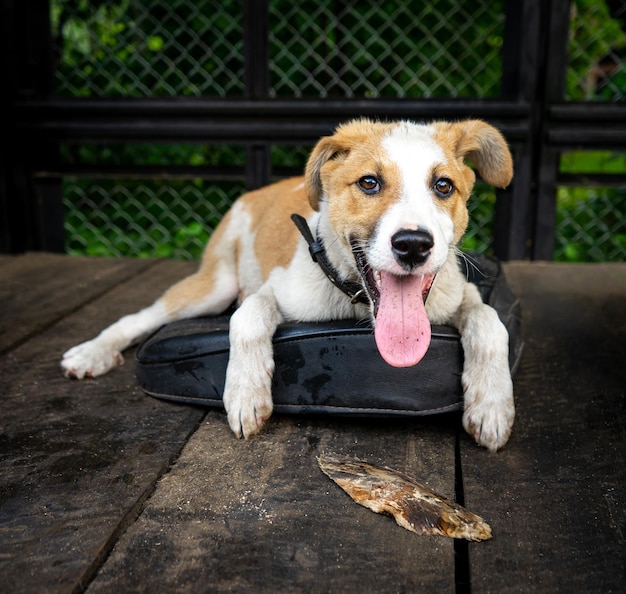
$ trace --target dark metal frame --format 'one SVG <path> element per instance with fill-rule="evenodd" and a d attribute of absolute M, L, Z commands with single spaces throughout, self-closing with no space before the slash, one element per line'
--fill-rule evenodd
<path fill-rule="evenodd" d="M 360 100 L 269 100 L 268 41 L 268 0 L 244 0 L 245 96 L 240 99 L 180 99 L 77 100 L 54 98 L 48 0 L 0 0 L 0 11 L 3 75 L 7 85 L 1 95 L 3 134 L 0 140 L 0 250 L 13 253 L 29 250 L 64 251 L 61 176 L 202 177 L 209 179 L 245 179 L 248 188 L 256 188 L 289 171 L 272 171 L 270 156 L 271 144 L 310 143 L 330 132 L 340 121 L 357 116 L 418 119 L 478 117 L 490 121 L 504 132 L 514 153 L 517 174 L 511 187 L 498 193 L 495 216 L 494 252 L 502 259 L 552 259 L 554 238 L 556 186 L 575 182 L 626 185 L 626 175 L 597 176 L 580 178 L 558 174 L 559 153 L 567 149 L 626 148 L 626 104 L 585 104 L 563 103 L 570 7 L 570 0 L 511 0 L 507 1 L 501 99 L 495 100 L 402 100 L 382 99 Z M 58 158 L 58 145 L 65 142 L 158 142 L 162 141 L 243 144 L 248 154 L 245 169 L 235 168 L 141 166 L 112 168 L 62 166 Z"/>

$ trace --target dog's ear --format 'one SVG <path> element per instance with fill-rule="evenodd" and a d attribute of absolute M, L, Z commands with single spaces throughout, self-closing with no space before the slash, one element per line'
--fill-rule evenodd
<path fill-rule="evenodd" d="M 305 171 L 305 190 L 310 203 L 314 210 L 319 210 L 319 203 L 324 191 L 322 170 L 326 164 L 333 164 L 339 166 L 355 146 L 360 146 L 370 138 L 373 132 L 373 126 L 379 125 L 367 118 L 361 118 L 346 122 L 337 127 L 333 135 L 321 139 L 314 148 L 309 158 Z"/>
<path fill-rule="evenodd" d="M 501 133 L 494 127 L 480 120 L 468 120 L 449 124 L 442 124 L 450 129 L 446 131 L 454 143 L 457 157 L 467 159 L 472 162 L 483 179 L 488 183 L 500 188 L 506 188 L 513 178 L 513 164 L 512 157 L 507 144 Z"/>
<path fill-rule="evenodd" d="M 339 141 L 336 135 L 322 138 L 313 149 L 307 163 L 305 171 L 305 191 L 311 205 L 314 210 L 319 210 L 319 202 L 323 193 L 323 187 L 321 173 L 322 167 L 329 161 L 346 151 Z"/>

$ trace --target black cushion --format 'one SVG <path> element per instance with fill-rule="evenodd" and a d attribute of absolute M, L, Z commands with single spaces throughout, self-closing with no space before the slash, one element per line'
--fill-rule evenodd
<path fill-rule="evenodd" d="M 430 348 L 420 363 L 411 368 L 395 368 L 385 363 L 377 351 L 372 328 L 364 321 L 345 320 L 326 323 L 287 323 L 279 326 L 273 340 L 276 367 L 272 387 L 275 412 L 380 415 L 423 415 L 462 409 L 463 395 L 461 381 L 463 354 L 458 333 L 449 326 L 433 326 Z M 166 325 L 144 341 L 137 352 L 137 378 L 144 391 L 157 398 L 223 408 L 222 397 L 229 352 L 228 326 L 230 315 L 196 318 Z M 495 308 L 509 332 L 510 353 L 509 360 L 512 371 L 516 370 L 522 351 L 520 304 L 508 287 L 499 262 L 486 256 L 472 255 L 470 265 L 460 258 L 461 269 L 478 287 L 485 302 Z"/>

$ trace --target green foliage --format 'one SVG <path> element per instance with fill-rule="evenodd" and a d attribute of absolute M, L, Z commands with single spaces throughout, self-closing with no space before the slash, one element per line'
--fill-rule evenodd
<path fill-rule="evenodd" d="M 601 173 L 622 173 L 626 172 L 626 153 L 609 151 L 572 151 L 561 154 L 560 170 L 564 173 L 576 173 L 580 174 Z"/>
<path fill-rule="evenodd" d="M 555 251 L 555 260 L 577 262 L 624 261 L 626 257 L 626 189 L 598 188 L 559 188 L 557 200 L 557 229 Z"/>
<path fill-rule="evenodd" d="M 208 238 L 232 203 L 243 191 L 241 184 L 225 183 L 211 183 L 199 180 L 125 180 L 121 182 L 113 180 L 66 180 L 64 189 L 65 223 L 68 234 L 67 253 L 103 256 L 170 257 L 189 259 L 198 259 Z"/>
<path fill-rule="evenodd" d="M 593 71 L 598 62 L 613 51 L 626 47 L 626 39 L 623 29 L 623 23 L 616 19 L 611 18 L 606 1 L 600 0 L 574 0 L 572 7 L 572 15 L 570 23 L 569 54 L 569 65 L 566 78 L 566 97 L 571 100 L 615 100 L 615 87 L 622 90 L 626 89 L 626 70 L 623 65 L 617 72 L 617 77 L 610 87 L 606 87 L 597 95 L 594 83 Z"/>
<path fill-rule="evenodd" d="M 626 261 L 626 188 L 603 188 L 585 187 L 571 188 L 561 187 L 557 194 L 557 229 L 555 245 L 555 260 L 576 262 L 585 261 Z M 598 173 L 624 173 L 626 169 L 626 153 L 607 151 L 573 151 L 562 154 L 560 167 L 562 172 L 582 175 Z"/>
<path fill-rule="evenodd" d="M 120 61 L 126 60 L 137 48 L 135 43 L 129 42 L 118 48 L 118 39 L 127 33 L 128 23 L 122 22 L 131 0 L 120 0 L 115 3 L 94 6 L 87 0 L 79 0 L 75 4 L 76 10 L 74 18 L 64 18 L 64 10 L 70 0 L 51 0 L 51 13 L 52 29 L 55 36 L 61 34 L 64 44 L 62 55 L 62 66 L 68 70 L 81 69 L 85 80 L 98 75 L 98 63 L 106 63 L 106 58 L 111 49 L 117 48 L 115 55 Z M 78 84 L 72 91 L 75 96 L 91 96 L 90 86 Z M 89 15 L 88 20 L 78 15 Z"/>
<path fill-rule="evenodd" d="M 165 144 L 129 144 L 69 144 L 61 145 L 61 155 L 64 162 L 69 165 L 163 165 L 221 166 L 236 165 L 243 166 L 245 162 L 245 151 L 243 147 L 228 145 Z"/>
<path fill-rule="evenodd" d="M 102 257 L 106 257 L 114 255 L 144 258 L 166 258 L 199 259 L 210 234 L 200 223 L 194 221 L 187 226 L 180 228 L 171 235 L 167 235 L 153 228 L 143 232 L 128 230 L 124 234 L 116 233 L 108 236 L 99 229 L 84 225 L 75 228 L 75 233 L 81 240 L 73 246 L 69 246 L 67 251 L 71 255 L 84 255 Z"/>
<path fill-rule="evenodd" d="M 468 208 L 470 215 L 470 224 L 466 233 L 461 242 L 460 249 L 466 252 L 472 252 L 493 253 L 492 247 L 493 239 L 493 211 L 495 206 L 496 196 L 493 188 L 485 184 L 477 184 L 468 203 Z"/>
<path fill-rule="evenodd" d="M 219 96 L 243 93 L 243 45 L 241 31 L 242 4 L 236 0 L 168 0 L 116 0 L 107 3 L 93 0 L 51 0 L 51 17 L 53 33 L 61 41 L 58 80 L 58 94 L 83 97 L 116 96 L 198 96 L 205 94 Z"/>

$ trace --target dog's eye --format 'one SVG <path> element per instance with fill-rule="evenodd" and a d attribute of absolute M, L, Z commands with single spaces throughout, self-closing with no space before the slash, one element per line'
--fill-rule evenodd
<path fill-rule="evenodd" d="M 440 178 L 435 181 L 433 188 L 436 194 L 441 198 L 446 198 L 450 196 L 454 191 L 454 186 L 451 180 L 446 178 Z"/>
<path fill-rule="evenodd" d="M 357 182 L 358 187 L 365 193 L 369 195 L 375 194 L 379 192 L 381 188 L 380 182 L 376 177 L 372 176 L 362 176 Z"/>

